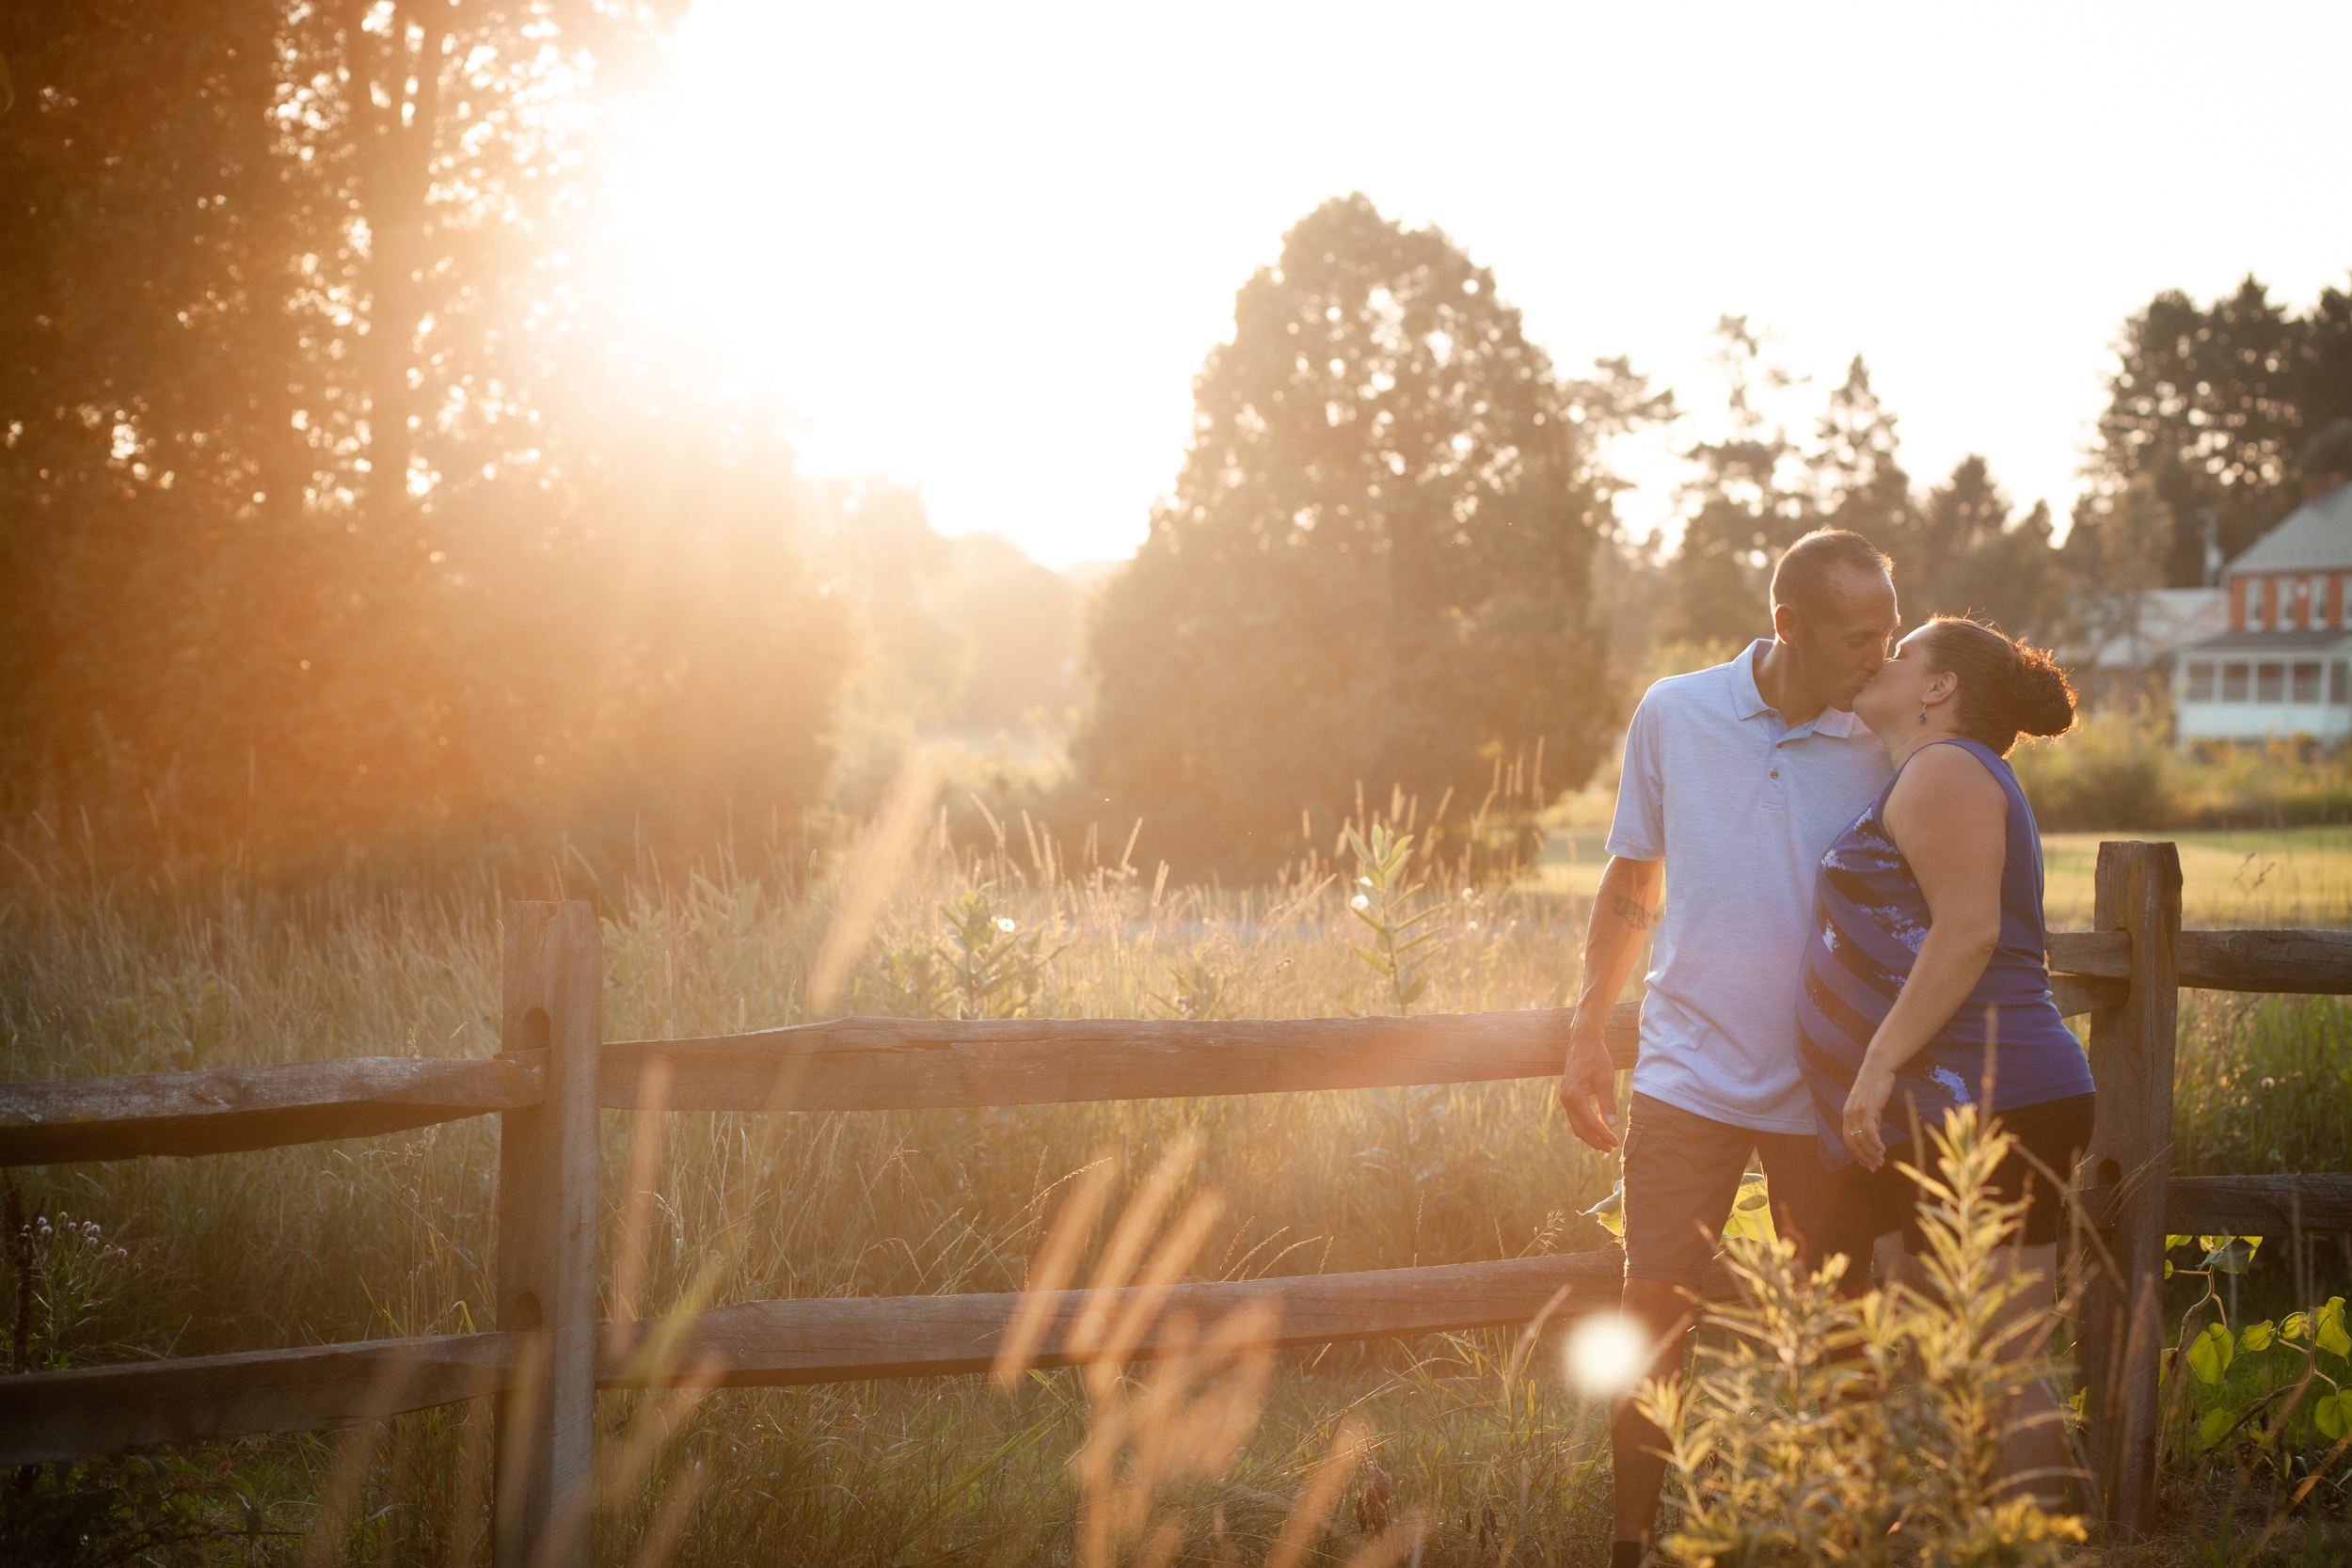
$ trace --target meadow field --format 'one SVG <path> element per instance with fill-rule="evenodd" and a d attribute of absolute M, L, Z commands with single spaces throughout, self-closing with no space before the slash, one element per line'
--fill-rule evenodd
<path fill-rule="evenodd" d="M 2212 831 L 2152 831 L 2044 833 L 2045 914 L 2050 929 L 2087 929 L 2091 919 L 2098 844 L 2103 840 L 2135 838 L 2176 843 L 2184 875 L 2183 921 L 2187 927 L 2352 926 L 2352 827 L 2300 827 Z M 1535 887 L 1589 899 L 1607 859 L 1605 820 L 1553 828 L 1531 879 Z"/>
<path fill-rule="evenodd" d="M 1187 1132 L 1200 1143 L 1170 1200 L 1222 1199 L 1188 1274 L 1213 1279 L 1464 1261 L 1606 1245 L 1594 1207 L 1613 1186 L 1614 1165 L 1566 1136 L 1544 1080 L 1496 1085 L 947 1112 L 644 1117 L 605 1113 L 606 1311 L 615 1315 L 761 1298 L 1016 1290 L 1073 1174 L 1112 1160 L 1111 1213 Z M 10 1249 L 21 1364 L 35 1368 L 478 1328 L 488 1323 L 495 1131 L 487 1117 L 420 1133 L 230 1156 L 24 1170 L 19 1202 L 41 1222 Z M 0 896 L 0 1073 L 16 1080 L 371 1054 L 485 1055 L 497 1049 L 499 886 L 486 879 L 436 893 L 351 880 L 288 895 L 223 877 L 167 890 L 94 884 L 69 855 L 22 842 Z M 637 1466 L 602 1494 L 595 1528 L 600 1562 L 1031 1562 L 1078 1558 L 1090 1396 L 1077 1372 L 1047 1372 L 1005 1394 L 979 1377 L 599 1402 L 609 1446 Z M 1175 1561 L 1265 1560 L 1343 1423 L 1360 1423 L 1368 1453 L 1315 1551 L 1343 1560 L 1385 1520 L 1411 1516 L 1422 1563 L 1605 1561 L 1608 1445 L 1597 1408 L 1567 1386 L 1548 1346 L 1511 1377 L 1517 1337 L 1498 1331 L 1278 1356 L 1258 1418 L 1215 1472 L 1171 1478 L 1157 1507 Z M 1393 1011 L 1401 988 L 1361 960 L 1346 871 L 1319 864 L 1277 888 L 1220 892 L 1105 868 L 1073 875 L 1011 833 L 1010 850 L 971 860 L 932 840 L 906 866 L 834 1012 L 1281 1018 Z M 256 1439 L 206 1452 L 28 1471 L 13 1516 L 144 1560 L 470 1562 L 483 1528 L 483 1410 L 459 1407 L 398 1418 L 374 1437 Z M 678 875 L 649 865 L 601 884 L 578 867 L 566 893 L 596 899 L 605 927 L 607 1037 L 674 1037 L 804 1022 L 812 965 L 844 896 L 842 871 L 809 879 L 779 849 Z M 2177 1171 L 2344 1170 L 2352 1089 L 2343 1002 L 2185 995 Z M 1591 856 L 1573 839 L 1526 879 L 1483 889 L 1437 877 L 1398 898 L 1398 914 L 1429 911 L 1414 1012 L 1557 1007 L 1572 998 Z M 2344 916 L 2347 834 L 2281 833 L 2185 840 L 2193 923 L 2335 924 Z M 2254 1307 L 2352 1275 L 2332 1242 L 2229 1281 Z M 2094 834 L 2052 837 L 2053 911 L 2086 887 Z"/>

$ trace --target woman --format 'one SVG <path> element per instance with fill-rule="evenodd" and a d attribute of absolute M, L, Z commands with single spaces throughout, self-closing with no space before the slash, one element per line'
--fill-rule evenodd
<path fill-rule="evenodd" d="M 2063 734 L 2074 719 L 2074 690 L 2049 656 L 1970 620 L 1939 616 L 1909 636 L 1854 700 L 1853 712 L 1883 741 L 1897 775 L 1823 856 L 1798 1017 L 1802 1060 L 1830 1167 L 1860 1163 L 1869 1174 L 1858 1177 L 1874 1212 L 1899 1218 L 1906 1253 L 1926 1251 L 1914 1188 L 1894 1161 L 1932 1171 L 1931 1151 L 1908 1148 L 1914 1127 L 1933 1128 L 1963 1102 L 1995 1117 L 2019 1144 L 1994 1177 L 2002 1200 L 2031 1199 L 2007 1267 L 2031 1279 L 2015 1302 L 2020 1316 L 2047 1306 L 2063 1201 L 2041 1171 L 2069 1176 L 2092 1130 L 2093 1086 L 2087 1060 L 2050 997 L 2042 909 L 2042 863 L 2037 826 L 2006 755 L 2020 734 Z M 2004 1467 L 2020 1486 L 2055 1495 L 2068 1458 L 2051 1393 L 2038 1381 L 2012 1402 Z"/>

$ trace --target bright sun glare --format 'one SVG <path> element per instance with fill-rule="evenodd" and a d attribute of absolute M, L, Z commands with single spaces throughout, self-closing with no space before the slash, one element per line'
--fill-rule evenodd
<path fill-rule="evenodd" d="M 1857 352 L 1902 421 L 1904 464 L 1925 482 L 1977 450 L 2022 504 L 2045 496 L 2063 517 L 2118 323 L 2162 287 L 2211 294 L 2253 270 L 2296 303 L 2342 277 L 2342 224 L 2315 216 L 2303 163 L 2246 158 L 2239 137 L 2186 137 L 2163 159 L 2122 157 L 2141 83 L 2192 68 L 2217 102 L 2244 92 L 2277 145 L 2326 143 L 2329 95 L 2277 92 L 2269 50 L 2194 54 L 2185 28 L 2120 29 L 2099 10 L 1995 4 L 1955 17 L 1857 8 L 1724 10 L 1698 49 L 1673 8 L 1482 5 L 1447 16 L 1447 33 L 1482 61 L 1477 71 L 1415 71 L 1395 47 L 1430 25 L 1421 8 L 1247 8 L 1222 0 L 1172 8 L 794 7 L 698 0 L 669 44 L 669 83 L 633 116 L 616 260 L 687 363 L 788 404 L 803 467 L 920 483 L 935 525 L 1004 532 L 1049 565 L 1128 553 L 1173 477 L 1190 432 L 1190 384 L 1210 346 L 1232 334 L 1233 293 L 1318 202 L 1358 189 L 1408 226 L 1437 222 L 1486 265 L 1564 372 L 1627 352 L 1713 420 L 1722 407 L 1710 330 L 1721 311 L 1752 312 L 1811 383 L 1790 397 L 1800 429 Z M 1721 434 L 1697 418 L 1617 454 L 1640 486 L 1618 501 L 1635 530 L 1674 523 L 1675 450 Z M 2116 214 L 2173 210 L 2185 191 L 2230 191 L 2231 221 L 2174 225 L 2160 246 Z M 2311 7 L 2265 24 L 2319 59 L 2346 33 L 2344 8 Z M 1834 197 L 1818 174 L 1822 147 L 1841 149 Z M 1320 90 L 1308 82 L 1350 83 L 1354 113 Z"/>
<path fill-rule="evenodd" d="M 1642 1327 L 1628 1316 L 1614 1312 L 1601 1312 L 1583 1318 L 1566 1338 L 1565 1360 L 1569 1381 L 1579 1391 L 1592 1398 L 1611 1397 L 1631 1391 L 1643 1376 L 1650 1358 L 1650 1341 Z"/>

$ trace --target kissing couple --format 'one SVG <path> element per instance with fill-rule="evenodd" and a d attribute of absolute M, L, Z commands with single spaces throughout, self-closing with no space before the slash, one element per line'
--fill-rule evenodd
<path fill-rule="evenodd" d="M 2020 735 L 2058 736 L 2073 724 L 2075 693 L 2050 656 L 1974 620 L 1938 615 L 1900 640 L 1892 561 L 1856 532 L 1822 529 L 1799 539 L 1778 561 L 1771 583 L 1772 631 L 1724 664 L 1651 685 L 1629 723 L 1605 869 L 1591 915 L 1559 1098 L 1574 1133 L 1597 1150 L 1622 1152 L 1625 1265 L 1622 1308 L 1658 1348 L 1648 1376 L 1679 1377 L 1699 1288 L 1752 1155 L 1761 1160 L 1775 1226 L 1809 1270 L 1843 1252 L 1848 1291 L 1867 1290 L 1874 1249 L 1925 1252 L 1915 1188 L 1895 1162 L 1928 1166 L 1911 1135 L 1963 1103 L 1998 1117 L 2017 1145 L 1994 1173 L 1994 1196 L 2033 1200 L 2003 1263 L 2028 1287 L 2012 1300 L 2020 1325 L 2050 1300 L 2060 1202 L 2036 1172 L 2071 1173 L 2093 1129 L 2090 1069 L 2049 991 L 2040 833 L 2007 755 Z M 1664 1471 L 1664 1435 L 1626 1399 L 1612 1412 L 1615 1568 L 1634 1568 L 1645 1559 Z M 2012 1398 L 2003 1467 L 2023 1484 L 2063 1473 L 2067 1449 L 2050 1392 L 2037 1381 Z M 1605 1018 L 1654 932 L 1638 1056 L 1619 1138 Z"/>

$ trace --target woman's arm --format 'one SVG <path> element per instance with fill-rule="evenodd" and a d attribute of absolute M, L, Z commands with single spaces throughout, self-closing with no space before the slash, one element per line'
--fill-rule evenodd
<path fill-rule="evenodd" d="M 1999 784 L 1975 756 L 1961 747 L 1934 744 L 1912 757 L 1883 810 L 1886 828 L 1918 881 L 1929 907 L 1931 927 L 1900 994 L 1873 1037 L 1844 1108 L 1844 1141 L 1866 1166 L 1876 1171 L 1885 1159 L 1879 1120 L 1892 1091 L 1895 1070 L 1943 1029 L 1979 980 L 2000 934 L 2000 893 L 2005 863 L 2007 797 Z"/>

